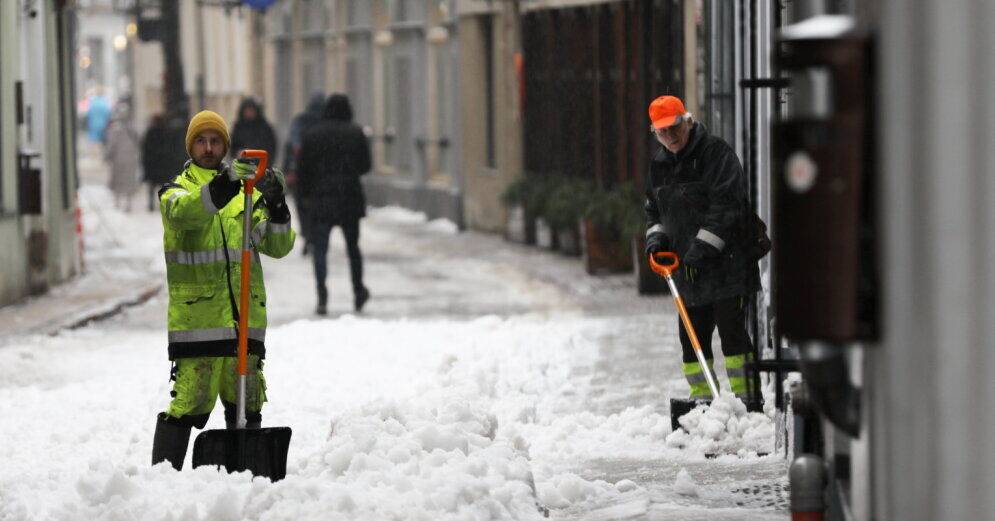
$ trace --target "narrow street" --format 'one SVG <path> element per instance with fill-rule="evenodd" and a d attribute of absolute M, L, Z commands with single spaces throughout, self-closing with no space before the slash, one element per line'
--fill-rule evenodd
<path fill-rule="evenodd" d="M 363 221 L 361 240 L 372 298 L 361 315 L 354 314 L 341 233 L 334 231 L 330 255 L 330 315 L 317 317 L 310 258 L 302 255 L 302 239 L 285 259 L 264 258 L 269 316 L 266 368 L 268 402 L 263 411 L 263 425 L 293 427 L 287 478 L 275 484 L 205 468 L 191 470 L 189 453 L 183 472 L 148 464 L 156 413 L 166 406 L 170 388 L 165 329 L 166 291 L 86 326 L 49 335 L 11 331 L 0 344 L 0 508 L 0 519 L 541 519 L 537 503 L 554 519 L 787 520 L 786 463 L 781 455 L 732 454 L 708 460 L 702 453 L 668 446 L 668 398 L 688 392 L 680 372 L 674 308 L 668 297 L 638 297 L 631 275 L 588 277 L 577 259 L 506 242 L 500 236 L 458 231 L 447 221 L 430 222 L 404 209 L 380 208 Z M 84 155 L 83 207 L 89 278 L 121 282 L 132 294 L 164 279 L 159 214 L 145 210 L 144 193 L 130 214 L 115 210 L 103 185 L 101 164 Z M 72 300 L 71 292 L 49 302 L 52 314 Z M 219 405 L 206 428 L 224 428 Z"/>

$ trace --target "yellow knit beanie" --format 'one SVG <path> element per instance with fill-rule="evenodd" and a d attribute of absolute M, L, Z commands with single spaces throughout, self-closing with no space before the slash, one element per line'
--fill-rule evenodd
<path fill-rule="evenodd" d="M 188 127 L 185 140 L 186 150 L 188 154 L 192 156 L 192 144 L 198 135 L 207 130 L 216 130 L 224 141 L 226 153 L 230 144 L 230 139 L 227 125 L 224 119 L 217 113 L 209 110 L 205 110 L 196 114 L 191 120 Z"/>

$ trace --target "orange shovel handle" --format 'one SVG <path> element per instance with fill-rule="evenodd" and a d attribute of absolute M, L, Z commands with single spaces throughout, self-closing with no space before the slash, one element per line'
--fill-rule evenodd
<path fill-rule="evenodd" d="M 244 190 L 246 201 L 246 208 L 244 213 L 243 240 L 243 245 L 241 253 L 241 265 L 239 313 L 238 352 L 237 374 L 241 376 L 247 375 L 247 345 L 248 325 L 250 310 L 249 303 L 251 267 L 251 255 L 248 235 L 251 230 L 252 198 L 254 185 L 265 173 L 268 161 L 268 153 L 263 150 L 245 150 L 240 153 L 240 158 L 259 158 L 254 177 L 244 180 Z"/>
<path fill-rule="evenodd" d="M 674 252 L 658 252 L 649 255 L 649 263 L 652 270 L 661 276 L 666 277 L 670 276 L 679 266 L 679 260 L 677 254 Z M 659 261 L 670 261 L 665 263 L 657 262 Z"/>

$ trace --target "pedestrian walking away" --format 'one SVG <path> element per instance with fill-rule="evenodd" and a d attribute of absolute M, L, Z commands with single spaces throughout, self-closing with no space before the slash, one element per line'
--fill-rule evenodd
<path fill-rule="evenodd" d="M 294 197 L 298 218 L 300 234 L 305 240 L 303 255 L 310 254 L 310 242 L 306 202 L 298 185 L 300 154 L 304 134 L 321 121 L 325 100 L 325 96 L 321 92 L 312 94 L 305 111 L 295 116 L 291 122 L 284 150 L 283 161 L 288 187 Z"/>
<path fill-rule="evenodd" d="M 342 94 L 332 94 L 325 104 L 323 120 L 306 133 L 303 139 L 298 183 L 307 206 L 317 297 L 316 311 L 320 316 L 327 313 L 328 292 L 325 283 L 327 272 L 327 254 L 330 233 L 335 226 L 341 227 L 346 242 L 354 300 L 354 309 L 359 313 L 371 295 L 363 281 L 363 261 L 359 245 L 360 221 L 366 211 L 366 201 L 360 178 L 371 169 L 369 141 L 362 129 L 352 121 L 353 113 L 348 97 Z"/>
<path fill-rule="evenodd" d="M 247 309 L 235 305 L 242 280 L 238 253 L 243 247 L 243 214 L 245 203 L 241 180 L 255 176 L 255 166 L 245 161 L 222 162 L 231 144 L 227 124 L 219 114 L 203 110 L 190 120 L 184 141 L 189 158 L 182 172 L 159 190 L 169 300 L 167 317 L 169 358 L 171 362 L 172 398 L 166 410 L 158 415 L 152 451 L 152 464 L 168 460 L 177 471 L 182 467 L 192 427 L 202 429 L 220 396 L 228 428 L 236 427 L 236 368 L 237 333 L 240 314 L 248 313 L 248 370 L 245 389 L 246 427 L 257 428 L 261 425 L 261 410 L 267 396 L 262 364 L 266 354 L 266 293 L 261 263 L 252 261 L 248 279 L 251 296 Z M 260 253 L 279 259 L 291 251 L 295 237 L 285 199 L 283 173 L 271 168 L 255 186 L 250 237 L 256 259 Z"/>
<path fill-rule="evenodd" d="M 687 314 L 700 342 L 709 371 L 713 360 L 711 341 L 714 330 L 718 329 L 729 382 L 733 392 L 746 402 L 749 396 L 746 365 L 754 356 L 754 348 L 746 329 L 747 302 L 760 287 L 759 272 L 756 257 L 751 255 L 746 228 L 753 214 L 749 202 L 746 178 L 739 160 L 731 146 L 720 138 L 709 134 L 704 124 L 695 120 L 676 96 L 659 96 L 649 106 L 650 130 L 662 146 L 652 159 L 646 184 L 645 214 L 647 222 L 646 253 L 675 252 L 681 263 L 671 276 L 687 306 Z M 694 347 L 684 323 L 678 320 L 679 333 L 683 354 L 683 372 L 690 386 L 689 402 L 712 399 L 705 370 L 696 357 Z M 760 405 L 747 403 L 753 409 Z"/>
<path fill-rule="evenodd" d="M 252 97 L 246 97 L 240 104 L 236 121 L 232 129 L 229 154 L 235 159 L 242 150 L 251 149 L 265 150 L 271 162 L 276 158 L 277 144 L 275 132 L 265 117 L 262 106 Z"/>
<path fill-rule="evenodd" d="M 148 211 L 154 211 L 158 191 L 161 185 L 172 180 L 176 173 L 182 170 L 185 161 L 184 144 L 186 122 L 174 117 L 174 121 L 168 121 L 164 115 L 160 113 L 152 116 L 148 127 L 142 140 L 142 153 L 143 181 L 147 184 L 148 198 Z"/>
<path fill-rule="evenodd" d="M 105 159 L 110 169 L 109 186 L 114 198 L 115 207 L 126 212 L 130 212 L 132 200 L 139 187 L 139 181 L 140 145 L 139 138 L 131 123 L 130 111 L 125 103 L 118 103 L 115 107 L 112 118 L 107 130 L 105 148 Z"/>

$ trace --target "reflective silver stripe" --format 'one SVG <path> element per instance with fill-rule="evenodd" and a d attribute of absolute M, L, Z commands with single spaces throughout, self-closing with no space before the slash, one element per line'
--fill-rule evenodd
<path fill-rule="evenodd" d="M 268 233 L 268 221 L 264 220 L 257 224 L 253 230 L 250 237 L 253 243 L 259 245 Z"/>
<path fill-rule="evenodd" d="M 742 378 L 746 375 L 745 369 L 741 368 L 731 369 L 727 367 L 727 374 L 730 379 L 735 377 Z"/>
<path fill-rule="evenodd" d="M 176 199 L 185 195 L 188 195 L 189 192 L 182 190 L 173 191 L 166 202 L 166 211 L 168 212 L 171 208 L 172 204 L 174 203 Z"/>
<path fill-rule="evenodd" d="M 235 262 L 239 262 L 241 258 L 240 250 L 227 249 L 228 258 L 225 257 L 225 248 L 220 248 L 210 251 L 199 251 L 195 252 L 177 251 L 169 251 L 165 252 L 165 259 L 167 263 L 171 263 L 185 265 L 190 265 L 207 264 L 229 260 Z"/>
<path fill-rule="evenodd" d="M 655 224 L 655 225 L 649 228 L 646 232 L 646 237 L 647 237 L 651 234 L 659 232 L 664 232 L 666 231 L 665 227 L 661 224 Z"/>
<path fill-rule="evenodd" d="M 269 221 L 268 228 L 269 233 L 288 233 L 291 229 L 291 223 L 289 222 L 281 224 L 277 224 Z"/>
<path fill-rule="evenodd" d="M 685 375 L 688 383 L 692 385 L 707 382 L 707 380 L 703 373 L 699 372 L 701 373 L 687 374 Z"/>
<path fill-rule="evenodd" d="M 723 250 L 725 245 L 725 241 L 721 238 L 715 234 L 703 228 L 700 228 L 696 237 L 697 238 L 715 247 L 719 251 Z"/>
<path fill-rule="evenodd" d="M 201 191 L 201 195 L 202 203 L 205 209 L 209 213 L 214 214 L 218 213 L 220 209 L 215 207 L 212 200 L 210 193 L 209 187 L 209 183 L 207 183 L 202 186 Z"/>
<path fill-rule="evenodd" d="M 233 328 L 213 328 L 209 329 L 202 329 L 171 331 L 168 332 L 168 342 L 200 342 L 222 340 L 231 340 L 237 338 L 237 329 Z M 249 328 L 248 333 L 249 338 L 260 341 L 265 341 L 265 329 L 257 328 Z"/>

